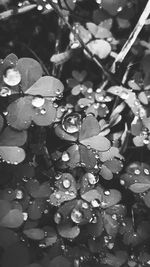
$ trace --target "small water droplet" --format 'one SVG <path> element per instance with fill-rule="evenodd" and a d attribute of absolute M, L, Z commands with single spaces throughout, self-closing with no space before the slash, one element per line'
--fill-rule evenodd
<path fill-rule="evenodd" d="M 32 100 L 32 106 L 37 107 L 35 108 L 39 108 L 43 106 L 45 102 L 45 99 L 42 97 L 34 97 Z"/>
<path fill-rule="evenodd" d="M 27 212 L 23 212 L 23 220 L 26 221 L 27 221 L 28 217 L 28 213 Z"/>
<path fill-rule="evenodd" d="M 4 111 L 3 114 L 5 116 L 9 115 L 8 114 L 8 111 Z"/>
<path fill-rule="evenodd" d="M 88 203 L 84 202 L 82 204 L 82 208 L 86 209 L 90 208 L 89 207 Z"/>
<path fill-rule="evenodd" d="M 22 190 L 16 189 L 18 190 L 15 190 L 16 195 L 16 199 L 20 200 L 24 198 L 23 197 L 24 195 Z"/>
<path fill-rule="evenodd" d="M 139 175 L 141 173 L 139 169 L 135 169 L 134 173 L 137 175 Z"/>
<path fill-rule="evenodd" d="M 42 108 L 40 111 L 41 116 L 42 115 L 45 115 L 46 113 L 46 109 Z"/>
<path fill-rule="evenodd" d="M 41 11 L 43 8 L 43 6 L 42 5 L 38 5 L 37 8 L 37 10 Z"/>
<path fill-rule="evenodd" d="M 113 220 L 117 220 L 117 215 L 115 214 L 113 214 L 112 217 Z"/>
<path fill-rule="evenodd" d="M 57 174 L 55 177 L 56 180 L 59 180 L 61 178 L 62 174 Z"/>
<path fill-rule="evenodd" d="M 62 157 L 62 161 L 66 162 L 70 160 L 70 157 L 68 153 L 67 152 L 63 152 L 62 155 L 61 159 Z"/>
<path fill-rule="evenodd" d="M 120 97 L 125 100 L 129 97 L 129 93 L 125 91 L 122 91 Z"/>
<path fill-rule="evenodd" d="M 50 4 L 46 4 L 45 6 L 47 10 L 48 8 L 48 10 L 52 9 L 52 6 Z"/>
<path fill-rule="evenodd" d="M 148 169 L 144 169 L 144 173 L 147 175 L 149 175 L 150 173 Z"/>
<path fill-rule="evenodd" d="M 123 8 L 121 5 L 119 8 L 118 6 L 117 12 L 121 12 Z"/>
<path fill-rule="evenodd" d="M 120 180 L 120 183 L 121 185 L 125 185 L 125 181 L 124 180 Z"/>
<path fill-rule="evenodd" d="M 80 223 L 83 219 L 83 215 L 82 212 L 81 212 L 78 210 L 74 208 L 71 213 L 71 217 L 72 221 L 76 223 Z"/>
<path fill-rule="evenodd" d="M 100 201 L 95 199 L 96 200 L 93 200 L 91 201 L 91 205 L 95 208 L 100 206 Z"/>
<path fill-rule="evenodd" d="M 0 96 L 5 97 L 11 95 L 11 90 L 7 87 L 2 87 L 1 91 L 0 92 Z"/>
<path fill-rule="evenodd" d="M 55 195 L 56 199 L 60 199 L 61 197 L 62 196 L 58 193 L 55 193 Z"/>
<path fill-rule="evenodd" d="M 62 122 L 62 126 L 63 128 L 66 132 L 72 134 L 70 133 L 74 133 L 78 132 L 81 126 L 81 118 L 80 114 L 76 113 L 72 113 L 72 114 L 67 115 L 63 118 Z"/>
<path fill-rule="evenodd" d="M 56 224 L 59 224 L 62 218 L 61 214 L 57 212 L 54 216 L 54 220 Z"/>
<path fill-rule="evenodd" d="M 109 196 L 110 195 L 110 191 L 109 190 L 105 190 L 107 191 L 104 191 L 104 195 Z"/>
<path fill-rule="evenodd" d="M 21 80 L 21 75 L 19 71 L 17 69 L 13 68 L 9 68 L 9 70 L 8 68 L 3 76 L 3 80 L 5 83 L 6 84 L 10 86 L 15 86 L 19 84 Z"/>
<path fill-rule="evenodd" d="M 96 184 L 98 181 L 95 176 L 91 173 L 87 173 L 88 182 L 92 185 Z"/>
<path fill-rule="evenodd" d="M 148 139 L 144 139 L 143 143 L 146 145 L 150 144 L 149 143 L 149 139 L 147 138 Z"/>
<path fill-rule="evenodd" d="M 71 183 L 69 179 L 64 179 L 62 183 L 63 183 L 64 188 L 68 189 L 71 185 Z"/>

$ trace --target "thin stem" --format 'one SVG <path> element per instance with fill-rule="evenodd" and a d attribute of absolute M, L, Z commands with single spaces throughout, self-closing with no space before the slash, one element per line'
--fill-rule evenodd
<path fill-rule="evenodd" d="M 111 82 L 114 82 L 116 84 L 121 83 L 115 79 L 117 78 L 109 71 L 105 68 L 101 62 L 101 60 L 95 55 L 91 52 L 91 51 L 86 45 L 80 37 L 78 33 L 76 31 L 70 24 L 63 14 L 62 13 L 58 6 L 55 4 L 54 4 L 52 0 L 47 0 L 52 7 L 60 18 L 62 19 L 67 26 L 68 28 L 74 35 L 79 42 L 81 46 L 86 52 L 88 55 L 97 65 L 103 72 Z"/>
<path fill-rule="evenodd" d="M 50 75 L 50 74 L 47 68 L 43 62 L 33 50 L 27 45 L 25 43 L 19 42 L 19 44 L 21 44 L 23 46 L 35 57 L 42 67 L 44 72 L 45 72 L 46 75 Z"/>
<path fill-rule="evenodd" d="M 111 68 L 111 72 L 114 73 L 115 73 L 116 69 L 116 65 L 118 62 L 122 63 L 124 59 L 128 53 L 138 36 L 140 32 L 145 24 L 148 17 L 150 13 L 150 0 L 149 0 L 146 5 L 143 12 L 142 13 L 135 27 L 131 33 L 128 39 L 122 48 L 120 52 L 117 56 Z"/>
<path fill-rule="evenodd" d="M 31 4 L 29 5 L 23 6 L 19 8 L 16 10 L 16 7 L 15 9 L 11 9 L 3 12 L 1 13 L 0 14 L 0 20 L 4 20 L 9 18 L 10 17 L 14 15 L 21 14 L 27 12 L 36 8 L 36 4 Z"/>

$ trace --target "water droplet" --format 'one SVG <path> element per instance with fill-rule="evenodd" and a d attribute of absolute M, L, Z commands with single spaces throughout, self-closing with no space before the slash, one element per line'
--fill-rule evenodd
<path fill-rule="evenodd" d="M 11 95 L 11 90 L 7 87 L 2 87 L 1 91 L 0 92 L 0 96 L 5 97 Z"/>
<path fill-rule="evenodd" d="M 110 195 L 110 191 L 109 190 L 105 190 L 107 191 L 104 191 L 104 195 L 109 196 Z"/>
<path fill-rule="evenodd" d="M 61 178 L 62 174 L 57 174 L 55 177 L 56 180 L 59 180 Z"/>
<path fill-rule="evenodd" d="M 121 5 L 119 8 L 118 6 L 117 12 L 121 12 L 123 8 Z"/>
<path fill-rule="evenodd" d="M 93 214 L 93 216 L 90 222 L 94 224 L 97 223 L 97 219 L 96 215 Z"/>
<path fill-rule="evenodd" d="M 71 184 L 70 180 L 66 179 L 64 179 L 62 183 L 63 183 L 64 188 L 68 189 L 71 185 Z"/>
<path fill-rule="evenodd" d="M 148 169 L 144 169 L 144 173 L 147 175 L 149 175 L 150 173 Z"/>
<path fill-rule="evenodd" d="M 95 208 L 100 206 L 100 201 L 95 199 L 96 200 L 93 200 L 91 201 L 91 205 Z"/>
<path fill-rule="evenodd" d="M 21 80 L 21 75 L 19 71 L 17 69 L 13 68 L 9 68 L 9 70 L 8 68 L 3 76 L 3 80 L 5 83 L 6 84 L 10 86 L 15 86 L 19 84 Z"/>
<path fill-rule="evenodd" d="M 45 102 L 45 99 L 42 97 L 34 97 L 32 100 L 32 106 L 37 107 L 35 108 L 39 108 L 43 106 Z"/>
<path fill-rule="evenodd" d="M 78 259 L 74 259 L 74 267 L 80 267 L 80 260 Z"/>
<path fill-rule="evenodd" d="M 93 105 L 95 109 L 98 109 L 99 107 L 99 103 L 96 103 Z"/>
<path fill-rule="evenodd" d="M 3 114 L 5 116 L 9 115 L 8 114 L 8 111 L 4 111 Z"/>
<path fill-rule="evenodd" d="M 120 180 L 120 183 L 121 185 L 125 185 L 125 181 L 124 180 Z"/>
<path fill-rule="evenodd" d="M 137 175 L 141 174 L 140 173 L 140 170 L 138 169 L 137 169 L 133 172 Z"/>
<path fill-rule="evenodd" d="M 71 217 L 72 221 L 76 223 L 80 223 L 83 219 L 83 215 L 82 212 L 81 212 L 78 210 L 74 208 L 71 213 Z"/>
<path fill-rule="evenodd" d="M 47 10 L 48 8 L 48 10 L 52 9 L 52 6 L 50 4 L 46 4 L 45 6 Z"/>
<path fill-rule="evenodd" d="M 43 6 L 42 5 L 38 5 L 37 8 L 37 10 L 41 11 L 43 8 Z"/>
<path fill-rule="evenodd" d="M 144 139 L 143 143 L 147 145 L 149 144 L 149 139 Z"/>
<path fill-rule="evenodd" d="M 24 221 L 27 221 L 28 217 L 28 213 L 27 212 L 23 212 L 23 217 Z"/>
<path fill-rule="evenodd" d="M 85 202 L 82 203 L 82 208 L 87 209 L 89 208 L 89 205 Z"/>
<path fill-rule="evenodd" d="M 46 108 L 45 110 L 44 108 L 40 110 L 40 114 L 43 115 L 47 114 L 46 113 Z"/>
<path fill-rule="evenodd" d="M 95 176 L 91 173 L 87 173 L 88 182 L 92 185 L 96 184 L 98 181 Z"/>
<path fill-rule="evenodd" d="M 54 216 L 54 220 L 56 224 L 59 224 L 62 218 L 61 214 L 57 212 Z"/>
<path fill-rule="evenodd" d="M 112 217 L 113 220 L 117 220 L 117 215 L 115 214 L 113 214 Z"/>
<path fill-rule="evenodd" d="M 22 190 L 17 189 L 15 192 L 16 194 L 16 199 L 20 199 L 19 200 L 23 199 L 23 197 L 24 195 Z"/>
<path fill-rule="evenodd" d="M 60 199 L 61 197 L 62 196 L 58 193 L 55 193 L 55 195 L 56 199 Z"/>
<path fill-rule="evenodd" d="M 72 113 L 72 114 L 67 115 L 63 118 L 62 122 L 62 126 L 64 130 L 68 133 L 75 133 L 79 131 L 81 124 L 81 118 L 80 114 L 76 113 Z"/>
<path fill-rule="evenodd" d="M 114 245 L 115 244 L 110 242 L 107 244 L 107 248 L 111 250 L 112 248 L 113 250 Z"/>
<path fill-rule="evenodd" d="M 70 160 L 70 157 L 68 153 L 67 152 L 63 152 L 62 155 L 62 161 L 66 162 Z"/>

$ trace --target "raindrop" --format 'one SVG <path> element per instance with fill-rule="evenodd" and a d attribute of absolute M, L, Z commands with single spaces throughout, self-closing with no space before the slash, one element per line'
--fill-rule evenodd
<path fill-rule="evenodd" d="M 105 190 L 107 191 L 104 191 L 104 195 L 109 196 L 110 195 L 110 191 L 109 190 Z"/>
<path fill-rule="evenodd" d="M 32 100 L 32 106 L 36 107 L 37 108 L 38 108 L 42 107 L 45 102 L 45 99 L 42 97 L 34 97 Z"/>
<path fill-rule="evenodd" d="M 115 243 L 108 243 L 107 246 L 107 248 L 111 250 L 112 248 L 113 250 L 114 244 Z"/>
<path fill-rule="evenodd" d="M 91 173 L 87 173 L 88 181 L 91 185 L 93 185 L 97 183 L 98 181 L 95 176 Z"/>
<path fill-rule="evenodd" d="M 18 189 L 15 191 L 16 195 L 16 199 L 20 200 L 23 199 L 23 191 Z"/>
<path fill-rule="evenodd" d="M 70 133 L 75 133 L 79 131 L 81 124 L 81 118 L 80 114 L 76 113 L 72 113 L 72 114 L 67 115 L 63 118 L 62 122 L 62 126 L 63 128 L 66 132 L 72 134 Z"/>
<path fill-rule="evenodd" d="M 95 208 L 100 206 L 100 201 L 95 199 L 96 200 L 93 200 L 91 201 L 91 205 Z"/>
<path fill-rule="evenodd" d="M 24 221 L 27 221 L 28 217 L 28 213 L 27 212 L 23 212 L 23 217 Z"/>
<path fill-rule="evenodd" d="M 58 193 L 55 193 L 55 195 L 56 199 L 60 199 L 61 197 L 62 196 Z"/>
<path fill-rule="evenodd" d="M 5 116 L 9 115 L 8 114 L 8 111 L 4 111 L 3 114 Z"/>
<path fill-rule="evenodd" d="M 123 8 L 120 6 L 119 8 L 118 6 L 117 12 L 121 12 Z"/>
<path fill-rule="evenodd" d="M 89 208 L 89 205 L 85 202 L 82 203 L 82 208 L 87 209 Z"/>
<path fill-rule="evenodd" d="M 97 218 L 93 213 L 93 217 L 91 221 L 90 222 L 94 224 L 97 223 Z"/>
<path fill-rule="evenodd" d="M 59 224 L 62 218 L 61 214 L 57 212 L 54 216 L 54 220 L 56 224 Z"/>
<path fill-rule="evenodd" d="M 137 175 L 141 174 L 140 173 L 140 170 L 138 169 L 137 169 L 133 172 Z"/>
<path fill-rule="evenodd" d="M 69 161 L 70 157 L 68 153 L 67 152 L 63 152 L 62 155 L 62 161 L 66 162 Z"/>
<path fill-rule="evenodd" d="M 71 213 L 71 217 L 72 221 L 76 223 L 80 223 L 83 219 L 83 215 L 82 212 L 81 212 L 78 210 L 74 208 Z"/>
<path fill-rule="evenodd" d="M 43 6 L 42 5 L 38 5 L 37 8 L 37 10 L 41 11 L 43 8 Z"/>
<path fill-rule="evenodd" d="M 57 174 L 55 177 L 56 180 L 59 180 L 60 179 L 62 175 L 61 174 Z"/>
<path fill-rule="evenodd" d="M 2 87 L 1 91 L 0 92 L 0 96 L 5 97 L 11 95 L 11 90 L 7 87 Z"/>
<path fill-rule="evenodd" d="M 149 144 L 149 139 L 146 139 L 142 142 L 147 145 Z"/>
<path fill-rule="evenodd" d="M 13 68 L 9 68 L 9 70 L 8 68 L 3 76 L 3 80 L 7 85 L 11 86 L 15 86 L 19 84 L 21 80 L 21 75 L 19 71 Z"/>
<path fill-rule="evenodd" d="M 66 179 L 65 180 L 64 178 L 63 183 L 64 188 L 68 189 L 71 185 L 71 184 L 70 180 Z"/>
<path fill-rule="evenodd" d="M 96 103 L 93 105 L 95 109 L 98 109 L 99 107 L 99 103 Z"/>
<path fill-rule="evenodd" d="M 88 88 L 87 93 L 91 94 L 93 91 L 93 89 L 92 88 Z"/>
<path fill-rule="evenodd" d="M 113 220 L 117 220 L 117 215 L 115 214 L 113 214 L 112 217 Z"/>
<path fill-rule="evenodd" d="M 40 110 L 40 114 L 43 115 L 47 114 L 46 113 L 46 108 L 45 110 L 44 108 Z"/>
<path fill-rule="evenodd" d="M 148 169 L 144 169 L 144 173 L 147 175 L 149 175 L 150 173 Z"/>
<path fill-rule="evenodd" d="M 120 180 L 120 183 L 121 185 L 125 185 L 125 181 L 124 180 Z"/>
<path fill-rule="evenodd" d="M 46 4 L 45 6 L 47 10 L 48 8 L 48 10 L 52 9 L 52 6 L 50 4 Z M 57 92 L 56 93 L 57 95 Z"/>

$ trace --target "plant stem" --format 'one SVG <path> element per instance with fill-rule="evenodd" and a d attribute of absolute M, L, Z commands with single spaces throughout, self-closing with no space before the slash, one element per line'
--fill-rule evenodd
<path fill-rule="evenodd" d="M 17 9 L 12 9 L 5 11 L 1 13 L 0 14 L 0 20 L 4 20 L 7 19 L 12 16 L 15 15 L 24 13 L 34 9 L 35 7 L 36 9 L 36 4 L 29 4 L 31 5 L 26 5 L 21 7 L 16 10 Z"/>
<path fill-rule="evenodd" d="M 135 27 L 131 33 L 128 39 L 122 48 L 120 52 L 117 56 L 111 68 L 111 72 L 114 73 L 115 73 L 116 69 L 116 65 L 118 62 L 122 63 L 124 59 L 128 53 L 138 36 L 143 27 L 144 26 L 147 19 L 150 13 L 150 0 L 148 0 L 148 1 Z"/>

